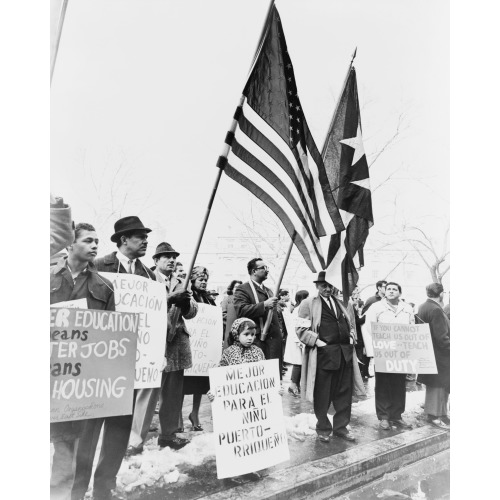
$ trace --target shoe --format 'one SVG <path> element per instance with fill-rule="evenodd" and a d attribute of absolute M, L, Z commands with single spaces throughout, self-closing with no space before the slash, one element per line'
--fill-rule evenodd
<path fill-rule="evenodd" d="M 125 456 L 128 457 L 137 455 L 142 453 L 143 452 L 143 448 L 141 445 L 140 447 L 128 446 Z"/>
<path fill-rule="evenodd" d="M 442 416 L 444 417 L 441 417 L 441 421 L 447 425 L 450 426 L 450 417 L 446 416 Z"/>
<path fill-rule="evenodd" d="M 334 431 L 333 434 L 338 437 L 347 441 L 352 442 L 356 441 L 356 438 L 348 431 L 344 432 L 338 431 Z"/>
<path fill-rule="evenodd" d="M 322 435 L 318 435 L 318 440 L 321 442 L 325 443 L 329 443 L 330 441 L 330 436 Z"/>
<path fill-rule="evenodd" d="M 449 430 L 450 428 L 450 426 L 446 424 L 440 419 L 435 419 L 430 421 L 431 425 L 432 425 L 443 430 Z"/>
<path fill-rule="evenodd" d="M 180 427 L 173 432 L 175 433 L 184 433 L 184 428 L 182 427 Z"/>
<path fill-rule="evenodd" d="M 292 394 L 295 397 L 299 397 L 300 393 L 301 392 L 297 389 L 293 389 L 290 387 L 288 387 L 288 392 Z"/>
<path fill-rule="evenodd" d="M 163 439 L 159 438 L 158 440 L 158 444 L 161 449 L 167 447 L 177 450 L 179 450 L 191 442 L 187 439 L 176 437 L 169 439 Z"/>
<path fill-rule="evenodd" d="M 149 432 L 154 432 L 158 431 L 158 426 L 153 424 L 152 424 L 149 429 Z"/>
<path fill-rule="evenodd" d="M 201 424 L 195 425 L 192 418 L 192 414 L 191 413 L 188 417 L 192 425 L 192 429 L 195 431 L 203 431 L 203 428 Z"/>
<path fill-rule="evenodd" d="M 412 429 L 413 427 L 409 424 L 405 422 L 405 421 L 401 419 L 396 419 L 398 420 L 391 420 L 391 424 L 397 427 L 404 429 Z"/>
<path fill-rule="evenodd" d="M 386 419 L 381 419 L 379 423 L 379 427 L 384 430 L 390 430 L 391 428 L 391 427 L 388 420 Z"/>

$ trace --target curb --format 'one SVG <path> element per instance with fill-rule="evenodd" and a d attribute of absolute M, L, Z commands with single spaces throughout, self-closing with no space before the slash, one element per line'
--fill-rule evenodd
<path fill-rule="evenodd" d="M 310 462 L 274 472 L 263 478 L 257 483 L 248 483 L 200 498 L 207 500 L 264 499 L 276 500 L 312 498 L 316 500 L 327 499 L 364 485 L 394 470 L 445 450 L 450 447 L 450 433 L 426 426 L 352 448 L 344 452 Z"/>

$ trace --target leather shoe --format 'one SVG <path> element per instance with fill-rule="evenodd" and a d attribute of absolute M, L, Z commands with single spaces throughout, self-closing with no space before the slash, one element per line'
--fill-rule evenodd
<path fill-rule="evenodd" d="M 158 444 L 160 448 L 169 447 L 173 449 L 178 450 L 190 443 L 190 440 L 178 437 L 173 437 L 175 438 L 167 439 L 158 439 Z"/>
<path fill-rule="evenodd" d="M 449 430 L 450 428 L 450 426 L 446 424 L 440 419 L 439 418 L 437 419 L 431 420 L 430 423 L 434 426 L 443 430 Z"/>
<path fill-rule="evenodd" d="M 399 420 L 391 420 L 391 424 L 395 425 L 397 427 L 404 429 L 412 429 L 412 426 L 401 419 L 397 419 Z"/>
<path fill-rule="evenodd" d="M 293 389 L 290 387 L 288 387 L 288 392 L 292 394 L 295 397 L 299 397 L 299 393 L 298 389 Z"/>
<path fill-rule="evenodd" d="M 318 435 L 318 440 L 321 442 L 325 443 L 329 443 L 330 441 L 330 436 L 322 435 Z"/>
<path fill-rule="evenodd" d="M 350 432 L 346 431 L 347 432 L 334 431 L 333 434 L 338 437 L 345 440 L 350 442 L 354 442 L 356 439 Z"/>
<path fill-rule="evenodd" d="M 388 420 L 386 419 L 381 419 L 379 423 L 379 427 L 384 430 L 390 430 L 391 427 Z"/>
<path fill-rule="evenodd" d="M 140 447 L 128 446 L 125 456 L 128 457 L 137 455 L 142 453 L 143 452 L 143 448 L 142 446 Z"/>

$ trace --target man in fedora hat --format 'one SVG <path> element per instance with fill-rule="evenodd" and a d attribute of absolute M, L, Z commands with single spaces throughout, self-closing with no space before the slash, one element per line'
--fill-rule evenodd
<path fill-rule="evenodd" d="M 316 430 L 320 442 L 330 442 L 330 433 L 348 441 L 356 440 L 346 428 L 350 421 L 353 386 L 353 356 L 355 333 L 351 316 L 340 300 L 333 295 L 334 286 L 325 280 L 325 272 L 321 270 L 315 283 L 319 294 L 315 297 L 310 297 L 302 301 L 298 311 L 299 321 L 296 331 L 299 338 L 306 346 L 303 359 L 301 385 L 302 393 L 308 400 L 313 401 L 315 414 L 317 419 Z M 332 427 L 327 414 L 331 402 L 335 410 Z"/>
<path fill-rule="evenodd" d="M 113 498 L 118 498 L 114 491 L 116 484 L 116 476 L 126 452 L 132 423 L 132 414 L 100 419 L 91 419 L 86 422 L 81 441 L 77 451 L 75 477 L 72 493 L 72 500 L 78 500 L 84 497 L 88 487 L 92 473 L 92 466 L 101 429 L 104 425 L 103 437 L 100 458 L 94 473 L 93 500 L 107 500 Z M 146 227 L 137 216 L 129 216 L 118 220 L 113 227 L 115 231 L 110 240 L 117 244 L 118 250 L 95 260 L 95 266 L 98 272 L 124 273 L 135 274 L 152 280 L 156 279 L 154 274 L 138 259 L 146 254 L 148 234 L 152 230 Z M 134 391 L 134 413 L 144 413 L 144 408 L 149 401 L 153 389 L 139 389 Z"/>
<path fill-rule="evenodd" d="M 183 289 L 182 284 L 174 275 L 176 260 L 179 255 L 168 242 L 162 242 L 157 246 L 153 259 L 155 264 L 154 269 L 154 274 L 157 281 L 165 284 L 167 293 L 168 325 L 169 336 L 166 348 L 166 366 L 162 375 L 162 383 L 160 388 L 153 389 L 143 415 L 139 416 L 134 412 L 133 424 L 127 451 L 127 455 L 134 455 L 142 452 L 158 400 L 160 397 L 160 405 L 159 414 L 161 433 L 158 440 L 160 447 L 168 446 L 174 449 L 179 449 L 188 444 L 189 440 L 176 436 L 178 415 L 182 407 L 184 370 L 192 367 L 190 342 L 184 319 L 190 319 L 195 317 L 198 310 L 197 305 L 190 292 Z M 172 327 L 171 320 L 176 308 L 171 306 L 180 307 L 181 313 L 178 320 L 175 332 L 171 332 Z"/>

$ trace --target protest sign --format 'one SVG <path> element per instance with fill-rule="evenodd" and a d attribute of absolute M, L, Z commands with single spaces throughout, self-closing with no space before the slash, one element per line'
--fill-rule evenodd
<path fill-rule="evenodd" d="M 132 413 L 136 347 L 139 315 L 135 313 L 125 313 L 84 309 L 51 307 L 50 325 L 51 401 L 51 422 L 59 422 L 128 414 Z"/>
<path fill-rule="evenodd" d="M 184 372 L 184 376 L 208 376 L 208 370 L 213 367 L 217 366 L 221 358 L 222 350 L 222 334 L 223 328 L 222 315 L 222 311 L 220 307 L 202 303 L 199 303 L 197 315 L 192 319 L 185 321 L 190 337 L 193 366 Z"/>
<path fill-rule="evenodd" d="M 432 341 L 428 324 L 416 324 L 380 323 L 371 322 L 374 353 L 375 371 L 386 373 L 403 373 L 436 374 L 437 372 Z"/>
<path fill-rule="evenodd" d="M 290 459 L 282 407 L 282 400 L 279 394 L 280 380 L 277 359 L 263 361 L 210 369 L 210 387 L 215 396 L 212 406 L 213 423 L 216 452 L 217 478 L 222 479 L 260 470 Z"/>
<path fill-rule="evenodd" d="M 104 272 L 100 274 L 112 282 L 114 286 L 116 311 L 139 313 L 139 324 L 136 359 L 135 376 L 135 388 L 143 388 L 160 387 L 163 361 L 165 356 L 167 327 L 167 310 L 166 289 L 164 284 L 132 274 Z"/>

